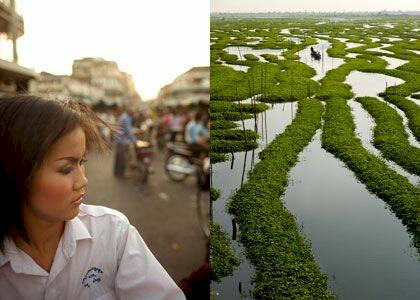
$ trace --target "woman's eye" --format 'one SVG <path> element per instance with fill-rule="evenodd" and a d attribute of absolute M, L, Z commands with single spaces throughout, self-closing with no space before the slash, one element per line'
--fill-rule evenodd
<path fill-rule="evenodd" d="M 70 168 L 66 168 L 60 171 L 63 174 L 67 174 L 71 173 L 71 172 L 73 169 L 73 167 L 68 167 Z M 81 165 L 85 164 L 88 160 L 89 159 L 83 159 L 80 161 L 80 165 Z"/>
<path fill-rule="evenodd" d="M 62 174 L 68 174 L 74 169 L 72 168 L 66 168 L 68 169 L 64 169 L 60 171 Z"/>

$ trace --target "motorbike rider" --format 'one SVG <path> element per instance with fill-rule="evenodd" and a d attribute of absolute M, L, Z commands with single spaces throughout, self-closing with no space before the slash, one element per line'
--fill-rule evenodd
<path fill-rule="evenodd" d="M 209 149 L 208 143 L 210 136 L 208 130 L 204 127 L 203 123 L 203 119 L 204 115 L 199 111 L 191 121 L 186 125 L 185 130 L 185 134 L 184 138 L 189 147 L 194 153 L 203 155 L 204 156 L 206 155 Z"/>

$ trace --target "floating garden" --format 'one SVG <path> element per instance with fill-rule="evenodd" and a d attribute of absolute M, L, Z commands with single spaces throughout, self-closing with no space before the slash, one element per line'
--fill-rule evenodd
<path fill-rule="evenodd" d="M 214 299 L 244 298 L 249 299 L 301 299 L 370 298 L 376 294 L 388 299 L 402 294 L 409 298 L 420 293 L 417 282 L 420 278 L 420 186 L 409 179 L 420 175 L 420 111 L 420 59 L 419 22 L 414 18 L 378 18 L 334 21 L 327 19 L 211 19 L 211 156 L 213 175 L 212 184 L 219 199 L 213 202 L 213 219 L 211 245 L 212 287 Z M 372 145 L 376 151 L 366 148 L 356 131 L 356 113 L 367 113 L 373 122 Z M 341 250 L 337 241 L 343 238 L 363 248 L 364 252 Z M 378 83 L 364 88 L 363 79 L 357 80 L 357 74 L 368 74 Z M 349 186 L 353 186 L 355 215 L 345 214 L 352 196 Z M 370 265 L 362 264 L 354 271 L 354 266 L 367 260 L 368 255 L 381 257 Z M 342 178 L 334 188 L 329 188 L 327 176 Z M 322 173 L 323 161 L 330 166 L 331 174 Z M 393 240 L 378 240 L 387 232 L 392 232 Z M 343 254 L 353 264 L 333 259 Z M 350 194 L 340 197 L 340 184 Z M 390 167 L 391 163 L 406 172 L 401 173 Z M 395 251 L 382 251 L 381 245 L 386 245 Z M 359 111 L 353 111 L 353 102 L 361 106 Z M 399 280 L 409 283 L 405 286 L 396 286 Z M 334 234 L 329 235 L 328 226 L 334 226 Z M 301 156 L 310 161 L 310 165 L 300 161 Z M 335 197 L 336 201 L 325 204 L 329 197 Z M 310 51 L 321 53 L 318 60 Z M 365 225 L 366 229 L 358 227 L 358 220 Z M 371 281 L 370 289 L 363 285 Z M 331 257 L 332 265 L 324 257 Z M 293 188 L 294 184 L 300 187 L 299 191 Z M 319 211 L 320 207 L 330 212 Z"/>

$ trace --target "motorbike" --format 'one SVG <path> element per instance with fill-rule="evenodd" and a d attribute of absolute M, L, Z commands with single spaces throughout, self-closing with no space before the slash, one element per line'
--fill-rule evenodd
<path fill-rule="evenodd" d="M 153 149 L 152 145 L 148 142 L 147 141 L 137 140 L 135 147 L 136 158 L 137 164 L 136 166 L 139 174 L 139 177 L 142 182 L 147 182 L 150 172 L 150 166 L 152 162 L 153 153 Z"/>
<path fill-rule="evenodd" d="M 202 165 L 201 153 L 197 153 L 191 150 L 188 144 L 182 143 L 175 143 L 169 142 L 167 145 L 168 152 L 167 157 L 165 161 L 165 170 L 167 174 L 170 179 L 176 182 L 181 182 L 185 180 L 188 176 L 195 174 L 198 167 Z"/>

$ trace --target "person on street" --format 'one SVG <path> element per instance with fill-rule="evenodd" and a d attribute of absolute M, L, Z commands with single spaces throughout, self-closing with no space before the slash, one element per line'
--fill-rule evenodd
<path fill-rule="evenodd" d="M 197 112 L 194 118 L 186 125 L 185 130 L 185 134 L 184 138 L 190 149 L 195 153 L 207 153 L 209 148 L 208 144 L 209 138 L 209 134 L 208 130 L 204 127 L 203 122 L 203 115 L 201 112 Z"/>
<path fill-rule="evenodd" d="M 121 108 L 119 117 L 118 122 L 122 131 L 121 134 L 117 135 L 115 139 L 116 145 L 114 167 L 114 175 L 118 177 L 123 177 L 127 166 L 133 166 L 136 164 L 135 153 L 135 147 L 137 140 L 135 135 L 135 131 L 132 125 L 132 112 L 130 112 L 125 108 Z"/>
<path fill-rule="evenodd" d="M 88 154 L 92 149 L 109 150 L 109 146 L 97 130 L 98 125 L 110 126 L 113 135 L 117 133 L 116 129 L 103 121 L 85 104 L 69 101 L 47 100 L 32 96 L 19 96 L 0 100 L 0 188 L 2 192 L 2 207 L 0 214 L 0 299 L 156 299 L 185 299 L 184 295 L 153 255 L 135 227 L 130 224 L 126 216 L 115 210 L 106 207 L 84 204 L 84 195 L 88 182 L 85 173 L 85 164 Z"/>

